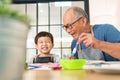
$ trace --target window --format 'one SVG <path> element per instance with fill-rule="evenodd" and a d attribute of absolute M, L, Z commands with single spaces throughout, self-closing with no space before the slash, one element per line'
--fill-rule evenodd
<path fill-rule="evenodd" d="M 71 53 L 71 49 L 70 48 L 72 39 L 73 39 L 61 26 L 63 22 L 62 23 L 62 18 L 64 13 L 66 10 L 67 9 L 72 6 L 78 6 L 83 8 L 84 9 L 85 7 L 84 0 L 82 1 L 74 1 L 72 2 L 70 1 L 59 3 L 63 5 L 61 6 L 57 1 L 57 5 L 56 2 L 40 3 L 32 3 L 26 4 L 28 3 L 22 4 L 15 4 L 11 5 L 12 10 L 13 9 L 17 7 L 17 9 L 19 9 L 21 13 L 23 13 L 29 16 L 32 20 L 30 24 L 31 26 L 31 28 L 28 34 L 27 45 L 27 56 L 26 60 L 28 63 L 32 63 L 33 58 L 37 53 L 38 55 L 39 51 L 35 49 L 34 42 L 34 38 L 37 33 L 41 31 L 47 31 L 52 33 L 54 37 L 54 42 L 55 44 L 53 50 L 50 52 L 53 53 L 57 54 L 61 57 L 61 59 L 63 54 L 67 54 Z M 66 4 L 70 4 L 68 5 L 64 5 L 64 3 Z"/>

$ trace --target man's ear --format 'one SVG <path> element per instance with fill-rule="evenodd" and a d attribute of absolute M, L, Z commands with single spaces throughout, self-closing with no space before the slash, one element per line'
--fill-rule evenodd
<path fill-rule="evenodd" d="M 81 20 L 82 25 L 86 25 L 87 23 L 87 18 L 83 17 Z"/>

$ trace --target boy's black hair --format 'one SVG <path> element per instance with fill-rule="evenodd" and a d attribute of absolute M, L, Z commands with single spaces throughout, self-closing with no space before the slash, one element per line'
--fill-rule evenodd
<path fill-rule="evenodd" d="M 34 41 L 36 45 L 38 40 L 40 37 L 49 37 L 51 40 L 53 44 L 54 42 L 53 35 L 50 33 L 45 31 L 41 31 L 43 32 L 40 32 L 36 35 Z"/>

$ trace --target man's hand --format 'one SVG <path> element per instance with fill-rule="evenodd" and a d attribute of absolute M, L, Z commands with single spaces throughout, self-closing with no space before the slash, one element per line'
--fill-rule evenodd
<path fill-rule="evenodd" d="M 99 40 L 98 40 L 94 37 L 95 36 L 90 33 L 82 33 L 79 37 L 78 41 L 79 45 L 82 41 L 83 43 L 86 47 L 90 47 L 88 46 L 95 48 L 97 48 L 98 43 L 99 45 Z"/>

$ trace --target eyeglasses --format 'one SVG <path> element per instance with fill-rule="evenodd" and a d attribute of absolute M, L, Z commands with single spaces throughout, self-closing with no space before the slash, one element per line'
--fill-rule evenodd
<path fill-rule="evenodd" d="M 63 24 L 63 28 L 66 30 L 69 29 L 72 29 L 73 25 L 74 24 L 82 18 L 83 17 L 79 17 L 79 18 L 70 24 L 64 25 Z"/>

